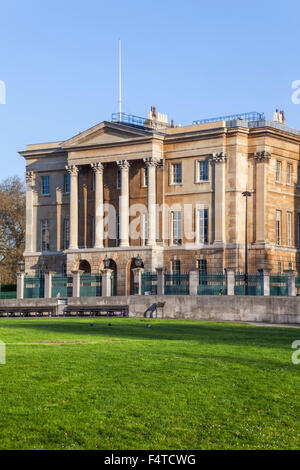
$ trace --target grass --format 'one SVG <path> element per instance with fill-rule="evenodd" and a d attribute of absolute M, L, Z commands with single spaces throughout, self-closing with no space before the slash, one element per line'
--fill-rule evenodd
<path fill-rule="evenodd" d="M 298 449 L 300 440 L 300 367 L 291 363 L 291 343 L 300 337 L 300 330 L 289 328 L 258 327 L 227 323 L 124 319 L 2 319 L 0 323 L 0 339 L 7 343 L 7 365 L 0 365 L 0 449 L 201 449 Z M 38 342 L 57 343 L 53 344 L 29 344 Z"/>

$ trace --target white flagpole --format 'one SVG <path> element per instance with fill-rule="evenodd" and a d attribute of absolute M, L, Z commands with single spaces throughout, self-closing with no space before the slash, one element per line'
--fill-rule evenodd
<path fill-rule="evenodd" d="M 119 120 L 121 123 L 122 111 L 122 60 L 121 53 L 122 55 L 121 44 L 121 39 L 119 39 Z"/>

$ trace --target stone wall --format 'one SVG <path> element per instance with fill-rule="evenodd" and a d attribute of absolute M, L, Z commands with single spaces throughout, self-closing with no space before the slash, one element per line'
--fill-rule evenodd
<path fill-rule="evenodd" d="M 160 302 L 165 302 L 164 314 L 165 318 L 200 320 L 233 321 L 281 323 L 300 324 L 300 297 L 290 297 L 226 296 L 183 296 L 129 296 L 93 298 L 69 299 L 69 304 L 78 305 L 129 305 L 129 313 L 130 317 L 143 317 L 145 310 L 155 303 Z"/>

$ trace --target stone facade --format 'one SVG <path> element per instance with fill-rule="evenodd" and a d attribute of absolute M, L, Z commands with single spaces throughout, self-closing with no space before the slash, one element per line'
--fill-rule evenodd
<path fill-rule="evenodd" d="M 103 122 L 66 141 L 28 146 L 21 154 L 26 160 L 26 231 L 25 268 L 27 273 L 34 275 L 44 270 L 70 273 L 78 268 L 98 274 L 103 267 L 103 258 L 108 257 L 115 272 L 115 291 L 120 295 L 128 295 L 132 292 L 133 272 L 136 257 L 141 257 L 145 271 L 153 271 L 157 268 L 186 271 L 194 270 L 200 265 L 209 271 L 221 271 L 225 268 L 234 268 L 243 273 L 245 253 L 245 198 L 242 193 L 247 189 L 251 195 L 248 199 L 248 237 L 249 271 L 266 268 L 276 271 L 288 269 L 299 270 L 300 258 L 300 161 L 300 132 L 275 122 L 235 120 L 172 128 L 166 123 L 157 128 L 153 115 L 146 127 L 139 127 L 120 122 Z"/>

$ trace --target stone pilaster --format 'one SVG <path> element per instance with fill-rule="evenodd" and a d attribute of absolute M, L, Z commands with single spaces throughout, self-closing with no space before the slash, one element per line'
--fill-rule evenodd
<path fill-rule="evenodd" d="M 95 229 L 94 248 L 103 248 L 104 244 L 104 209 L 103 186 L 103 172 L 104 166 L 100 161 L 96 163 L 92 163 L 91 166 L 95 174 Z"/>
<path fill-rule="evenodd" d="M 46 271 L 44 275 L 44 298 L 52 298 L 52 272 Z"/>
<path fill-rule="evenodd" d="M 69 165 L 65 167 L 67 171 L 70 175 L 70 240 L 69 249 L 78 249 L 78 171 L 78 167 L 75 165 Z"/>
<path fill-rule="evenodd" d="M 197 270 L 193 270 L 189 272 L 189 295 L 198 295 L 199 276 L 199 272 Z"/>
<path fill-rule="evenodd" d="M 284 273 L 286 273 L 288 278 L 288 296 L 296 296 L 295 276 L 296 274 L 294 270 L 285 270 Z"/>
<path fill-rule="evenodd" d="M 111 296 L 111 278 L 113 271 L 112 269 L 104 269 L 101 271 L 102 277 L 102 295 L 103 297 L 107 297 Z"/>
<path fill-rule="evenodd" d="M 225 174 L 227 155 L 223 151 L 218 153 L 214 153 L 212 157 L 215 167 L 215 180 L 214 184 L 215 198 L 214 216 L 215 224 L 215 233 L 214 242 L 221 245 L 226 241 L 225 230 Z"/>
<path fill-rule="evenodd" d="M 135 292 L 135 295 L 142 295 L 142 273 L 144 272 L 144 268 L 134 268 L 132 269 L 134 276 L 134 285 L 136 286 L 137 290 L 137 292 Z"/>
<path fill-rule="evenodd" d="M 77 298 L 80 297 L 80 275 L 85 271 L 79 270 L 74 270 L 76 271 L 72 271 L 73 281 L 73 291 L 72 296 Z"/>
<path fill-rule="evenodd" d="M 147 194 L 148 216 L 148 236 L 147 245 L 152 246 L 156 244 L 156 168 L 160 162 L 156 159 L 152 157 L 149 157 L 144 159 L 145 164 L 148 170 L 148 179 Z"/>
<path fill-rule="evenodd" d="M 26 227 L 25 248 L 25 252 L 29 253 L 35 251 L 35 247 L 33 245 L 34 238 L 33 235 L 33 194 L 34 178 L 34 174 L 31 170 L 25 173 L 26 181 Z"/>
<path fill-rule="evenodd" d="M 18 272 L 17 275 L 17 299 L 23 299 L 24 297 L 24 281 L 25 273 L 23 272 Z"/>
<path fill-rule="evenodd" d="M 261 294 L 261 295 L 266 296 L 270 296 L 270 274 L 271 270 L 269 269 L 258 269 L 259 274 L 260 274 Z"/>
<path fill-rule="evenodd" d="M 117 163 L 121 172 L 121 194 L 119 200 L 120 234 L 120 247 L 129 247 L 129 169 L 130 165 L 127 160 L 120 160 L 122 161 L 117 161 Z"/>
<path fill-rule="evenodd" d="M 231 295 L 229 296 L 235 295 L 234 291 L 235 283 L 235 270 L 231 268 L 227 268 L 225 269 L 226 275 L 226 281 L 227 295 Z"/>
<path fill-rule="evenodd" d="M 256 167 L 256 239 L 255 243 L 264 243 L 266 238 L 266 228 L 265 224 L 266 216 L 266 163 L 268 163 L 272 154 L 264 150 L 255 153 Z"/>

